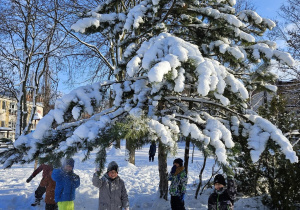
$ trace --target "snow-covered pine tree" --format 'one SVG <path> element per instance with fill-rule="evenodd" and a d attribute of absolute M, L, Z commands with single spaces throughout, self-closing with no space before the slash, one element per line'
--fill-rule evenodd
<path fill-rule="evenodd" d="M 259 176 L 260 180 L 264 180 L 265 185 L 260 186 L 260 190 L 263 191 L 269 192 L 270 196 L 265 198 L 267 203 L 273 208 L 278 209 L 298 209 L 299 205 L 300 193 L 299 188 L 294 184 L 300 181 L 299 175 L 300 171 L 299 164 L 291 164 L 290 162 L 286 162 L 284 156 L 279 152 L 280 148 L 276 145 L 269 145 L 269 151 L 265 151 L 259 161 L 261 166 L 256 168 L 259 172 Z M 280 128 L 284 135 L 288 137 L 288 134 L 300 130 L 300 120 L 295 111 L 291 110 L 287 110 L 287 98 L 283 95 L 275 95 L 268 105 L 260 107 L 258 113 Z M 291 142 L 299 159 L 300 156 L 299 144 L 297 146 L 297 140 L 291 138 Z"/>
<path fill-rule="evenodd" d="M 262 35 L 266 29 L 271 29 L 276 25 L 271 20 L 260 17 L 256 12 L 248 10 L 235 14 L 233 7 L 235 0 L 205 0 L 201 1 L 191 0 L 142 0 L 138 1 L 108 0 L 83 15 L 72 27 L 74 31 L 84 33 L 98 33 L 106 38 L 111 55 L 110 60 L 104 60 L 114 71 L 116 80 L 80 87 L 56 101 L 55 109 L 51 111 L 39 123 L 35 132 L 19 138 L 15 143 L 15 149 L 1 153 L 1 161 L 6 168 L 17 162 L 30 162 L 37 156 L 49 156 L 47 149 L 52 148 L 51 154 L 59 156 L 70 155 L 81 150 L 86 151 L 86 157 L 94 149 L 99 150 L 101 161 L 105 160 L 105 150 L 110 140 L 103 138 L 114 126 L 116 122 L 126 122 L 129 116 L 138 119 L 143 118 L 149 132 L 148 138 L 158 138 L 165 146 L 174 147 L 179 136 L 184 136 L 200 142 L 204 148 L 210 149 L 215 155 L 220 163 L 226 166 L 228 162 L 228 156 L 235 145 L 231 134 L 238 136 L 242 134 L 246 137 L 252 162 L 258 161 L 269 140 L 279 145 L 284 156 L 292 163 L 299 161 L 290 143 L 275 126 L 249 109 L 247 102 L 249 96 L 247 88 L 251 88 L 251 76 L 253 72 L 250 64 L 266 62 L 274 58 L 287 65 L 293 65 L 294 61 L 289 54 L 276 50 L 276 43 L 268 41 L 256 41 L 253 35 Z M 99 106 L 108 86 L 112 87 L 115 95 L 113 106 L 96 114 L 94 109 Z M 163 157 L 160 167 L 161 188 L 160 189 L 161 197 L 165 197 L 167 189 L 163 185 L 166 181 L 166 157 Z M 77 120 L 83 111 L 89 112 L 91 119 Z M 54 129 L 55 124 L 59 125 Z"/>

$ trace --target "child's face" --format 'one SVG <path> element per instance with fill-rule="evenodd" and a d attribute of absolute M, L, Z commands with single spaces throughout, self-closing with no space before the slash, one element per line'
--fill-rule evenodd
<path fill-rule="evenodd" d="M 215 187 L 216 190 L 219 190 L 225 186 L 219 183 L 215 183 L 214 187 Z"/>
<path fill-rule="evenodd" d="M 108 176 L 112 179 L 115 179 L 118 175 L 118 173 L 114 170 L 112 170 L 108 172 Z"/>
<path fill-rule="evenodd" d="M 177 166 L 176 167 L 177 169 L 180 165 L 177 163 L 172 164 Z"/>
<path fill-rule="evenodd" d="M 65 165 L 64 168 L 65 171 L 67 172 L 71 172 L 73 169 L 73 167 L 69 165 Z"/>

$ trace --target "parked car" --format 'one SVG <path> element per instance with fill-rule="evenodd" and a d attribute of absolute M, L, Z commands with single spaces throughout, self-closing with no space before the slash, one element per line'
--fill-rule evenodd
<path fill-rule="evenodd" d="M 0 141 L 0 148 L 12 148 L 13 146 L 13 141 L 11 139 L 5 138 L 1 138 Z"/>

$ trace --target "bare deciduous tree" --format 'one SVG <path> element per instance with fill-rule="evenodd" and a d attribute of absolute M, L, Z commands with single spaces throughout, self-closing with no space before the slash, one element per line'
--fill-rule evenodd
<path fill-rule="evenodd" d="M 1 5 L 1 10 L 0 19 L 2 23 L 0 27 L 0 34 L 1 38 L 0 45 L 0 56 L 2 61 L 1 66 L 1 76 L 6 79 L 1 81 L 7 85 L 2 86 L 5 91 L 9 91 L 16 97 L 18 109 L 16 127 L 16 138 L 23 133 L 26 134 L 30 131 L 32 125 L 31 123 L 36 110 L 36 100 L 40 92 L 41 82 L 43 78 L 48 78 L 43 81 L 49 80 L 49 73 L 49 69 L 54 70 L 53 62 L 60 60 L 60 53 L 69 46 L 66 43 L 66 34 L 58 29 L 58 23 L 56 20 L 63 18 L 63 14 L 59 13 L 57 1 L 40 1 L 32 0 L 22 1 L 17 0 L 13 1 L 4 1 Z M 28 113 L 28 102 L 32 103 L 32 108 L 31 113 Z M 43 13 L 46 13 L 56 18 L 50 18 Z"/>

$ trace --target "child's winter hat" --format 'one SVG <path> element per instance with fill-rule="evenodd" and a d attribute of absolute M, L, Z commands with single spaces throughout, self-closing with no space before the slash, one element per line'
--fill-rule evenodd
<path fill-rule="evenodd" d="M 119 168 L 117 163 L 114 161 L 113 161 L 109 163 L 107 170 L 107 172 L 114 170 L 118 173 L 119 172 Z"/>
<path fill-rule="evenodd" d="M 224 179 L 223 175 L 219 174 L 217 174 L 214 179 L 214 184 L 218 183 L 223 185 L 226 186 L 225 177 Z"/>
<path fill-rule="evenodd" d="M 74 162 L 75 162 L 73 158 L 69 158 L 71 159 L 66 159 L 64 165 L 68 165 L 72 167 L 73 169 L 74 167 Z"/>
<path fill-rule="evenodd" d="M 173 163 L 174 165 L 174 163 L 178 163 L 181 168 L 183 165 L 183 160 L 180 158 L 178 158 L 174 160 Z"/>

